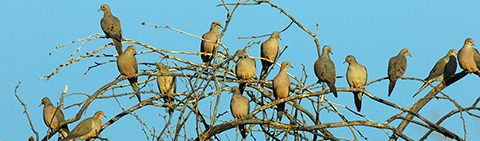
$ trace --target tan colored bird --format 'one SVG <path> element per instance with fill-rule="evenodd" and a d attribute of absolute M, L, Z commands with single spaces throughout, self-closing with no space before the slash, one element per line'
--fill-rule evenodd
<path fill-rule="evenodd" d="M 267 72 L 269 68 L 273 63 L 269 62 L 270 61 L 274 61 L 276 58 L 280 49 L 279 43 L 277 39 L 279 39 L 281 40 L 279 32 L 273 32 L 269 39 L 268 39 L 264 42 L 261 45 L 261 54 L 260 54 L 262 58 L 265 58 L 265 60 L 261 60 L 262 64 L 262 68 L 261 72 L 260 77 L 261 80 L 265 80 L 268 74 L 267 73 L 269 72 Z"/>
<path fill-rule="evenodd" d="M 219 49 L 217 48 L 215 48 L 215 43 L 218 39 L 220 36 L 217 29 L 222 28 L 221 23 L 217 21 L 214 22 L 212 22 L 210 29 L 207 33 L 203 34 L 202 38 L 204 39 L 206 39 L 201 41 L 201 46 L 200 51 L 206 54 L 207 53 L 215 53 L 213 52 Z M 213 54 L 211 55 L 206 55 L 202 54 L 201 57 L 203 62 L 209 64 L 213 58 Z M 205 40 L 210 40 L 208 41 Z"/>
<path fill-rule="evenodd" d="M 40 105 L 38 106 L 44 105 L 43 112 L 43 116 L 44 122 L 48 128 L 49 127 L 51 130 L 55 130 L 58 126 L 60 124 L 65 121 L 64 115 L 61 109 L 59 109 L 53 105 L 48 97 L 44 97 L 42 100 Z M 67 125 L 64 125 L 59 131 L 60 135 L 64 138 L 67 137 L 70 132 Z"/>
<path fill-rule="evenodd" d="M 112 15 L 109 5 L 103 4 L 98 11 L 103 11 L 104 13 L 104 17 L 100 20 L 101 27 L 107 38 L 111 38 L 119 55 L 123 52 L 121 40 L 122 42 L 122 32 L 120 22 L 118 18 Z"/>
<path fill-rule="evenodd" d="M 330 59 L 329 54 L 333 54 L 331 47 L 327 45 L 326 44 L 323 48 L 323 52 L 321 54 L 320 47 L 317 47 L 318 54 L 318 58 L 316 62 L 314 64 L 314 70 L 316 75 L 318 79 L 317 83 L 321 83 L 322 82 L 326 83 L 329 87 L 331 92 L 333 93 L 336 98 L 338 98 L 337 89 L 336 91 L 335 83 L 336 79 L 335 66 L 332 60 Z"/>
<path fill-rule="evenodd" d="M 234 87 L 231 88 L 231 93 L 233 93 L 230 104 L 230 108 L 232 116 L 236 119 L 234 119 L 235 123 L 238 119 L 244 119 L 246 115 L 250 114 L 249 113 L 250 107 L 248 98 L 244 97 L 240 92 L 239 88 L 234 86 Z M 245 138 L 247 134 L 247 132 L 245 128 L 245 125 L 239 125 L 239 129 L 241 133 L 243 138 Z"/>
<path fill-rule="evenodd" d="M 414 97 L 424 89 L 426 88 L 428 84 L 433 82 L 434 81 L 440 81 L 444 82 L 449 79 L 453 75 L 454 75 L 456 71 L 457 65 L 456 57 L 457 51 L 453 49 L 452 49 L 448 51 L 447 55 L 437 61 L 437 62 L 430 72 L 428 77 L 423 80 L 428 81 L 412 96 Z"/>
<path fill-rule="evenodd" d="M 290 91 L 290 81 L 287 72 L 287 68 L 291 67 L 292 68 L 293 68 L 289 62 L 286 61 L 282 63 L 280 70 L 276 77 L 273 80 L 273 90 L 274 96 L 277 102 L 281 100 L 282 98 L 287 99 L 288 96 Z M 277 105 L 277 118 L 281 121 L 284 114 L 285 103 L 283 102 Z"/>
<path fill-rule="evenodd" d="M 139 90 L 138 82 L 137 81 L 137 77 L 133 77 L 134 74 L 138 73 L 138 68 L 137 61 L 134 55 L 135 48 L 132 44 L 131 46 L 128 46 L 126 50 L 122 54 L 121 53 L 117 59 L 117 67 L 122 76 L 121 80 L 122 79 L 125 79 L 125 76 L 127 78 L 129 82 L 136 94 L 137 99 L 138 97 L 139 102 L 141 102 L 141 96 Z"/>
<path fill-rule="evenodd" d="M 480 76 L 480 70 L 479 72 L 480 66 L 480 55 L 478 50 L 472 47 L 472 46 L 476 46 L 474 44 L 474 40 L 470 38 L 467 38 L 465 41 L 464 46 L 459 50 L 458 55 L 458 60 L 460 67 L 464 70 L 469 73 L 473 73 L 472 72 Z"/>
<path fill-rule="evenodd" d="M 366 67 L 363 66 L 358 63 L 357 62 L 354 56 L 350 55 L 345 58 L 345 62 L 349 63 L 349 64 L 346 75 L 348 84 L 350 85 L 350 91 L 352 91 L 354 95 L 354 99 L 357 110 L 359 112 L 361 111 L 362 99 L 362 95 L 364 94 L 360 91 L 365 88 L 363 87 L 366 85 L 367 79 L 367 72 Z M 361 90 L 359 91 L 354 91 L 354 88 L 358 88 Z"/>
<path fill-rule="evenodd" d="M 390 96 L 395 86 L 396 82 L 398 78 L 402 78 L 404 77 L 403 74 L 405 73 L 407 66 L 407 62 L 406 57 L 407 55 L 411 57 L 410 52 L 408 49 L 402 49 L 398 55 L 391 58 L 390 57 L 388 68 L 388 77 L 390 81 L 389 86 L 388 96 Z"/>
<path fill-rule="evenodd" d="M 239 79 L 240 80 L 239 85 L 240 89 L 240 93 L 244 94 L 243 93 L 243 92 L 246 86 L 247 82 L 251 82 L 250 81 L 256 74 L 256 63 L 254 59 L 248 57 L 248 54 L 243 49 L 239 49 L 235 54 L 238 58 L 235 69 L 237 79 Z"/>
<path fill-rule="evenodd" d="M 89 118 L 85 119 L 78 124 L 64 140 L 66 141 L 79 140 L 85 140 L 89 138 L 98 136 L 99 133 L 101 129 L 102 123 L 101 119 L 106 116 L 104 114 L 102 111 L 97 111 L 94 116 Z"/>
<path fill-rule="evenodd" d="M 156 68 L 159 72 L 162 75 L 158 76 L 157 77 L 157 85 L 160 92 L 160 93 L 168 95 L 172 95 L 176 93 L 176 86 L 177 88 L 176 80 L 176 76 L 171 76 L 173 73 L 169 70 L 167 68 L 163 63 L 160 62 L 156 64 Z M 164 103 L 168 103 L 168 105 L 172 105 L 172 101 L 174 100 L 170 100 L 170 97 L 166 96 L 167 97 L 163 97 L 164 101 Z M 165 110 L 171 115 L 174 111 L 174 109 L 169 107 L 166 107 Z"/>

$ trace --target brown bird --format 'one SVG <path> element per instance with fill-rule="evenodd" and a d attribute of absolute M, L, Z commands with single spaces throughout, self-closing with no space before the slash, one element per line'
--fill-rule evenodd
<path fill-rule="evenodd" d="M 261 45 L 261 54 L 260 54 L 262 58 L 265 58 L 265 60 L 261 60 L 262 64 L 262 68 L 261 72 L 260 77 L 261 80 L 265 80 L 268 74 L 267 73 L 269 72 L 267 72 L 269 68 L 273 63 L 269 62 L 270 61 L 274 61 L 276 58 L 278 54 L 278 52 L 280 48 L 279 43 L 277 39 L 279 39 L 281 40 L 279 32 L 273 32 L 269 39 L 268 39 L 264 42 Z"/>
<path fill-rule="evenodd" d="M 402 78 L 402 80 L 404 76 L 402 75 L 405 73 L 407 66 L 407 62 L 406 57 L 407 55 L 411 57 L 410 52 L 408 49 L 402 49 L 398 55 L 391 58 L 390 57 L 388 68 L 388 77 L 390 81 L 389 86 L 388 96 L 390 96 L 395 86 L 396 82 L 398 78 Z"/>
<path fill-rule="evenodd" d="M 288 96 L 290 91 L 290 81 L 287 72 L 287 68 L 291 67 L 292 68 L 293 68 L 288 61 L 282 63 L 280 70 L 276 77 L 273 80 L 273 90 L 274 96 L 277 102 L 280 101 L 281 98 L 287 99 Z M 277 118 L 281 121 L 284 114 L 285 103 L 283 102 L 277 105 Z"/>
<path fill-rule="evenodd" d="M 238 58 L 235 69 L 236 75 L 236 77 L 240 80 L 239 85 L 240 89 L 240 93 L 244 94 L 243 93 L 243 92 L 246 86 L 247 82 L 250 82 L 251 78 L 252 80 L 256 73 L 256 63 L 254 59 L 248 57 L 248 55 L 243 49 L 239 49 L 235 54 Z"/>
<path fill-rule="evenodd" d="M 177 88 L 176 80 L 176 76 L 171 76 L 173 73 L 169 70 L 166 67 L 163 63 L 160 62 L 156 64 L 156 68 L 159 72 L 162 75 L 158 76 L 157 77 L 157 85 L 160 92 L 160 93 L 168 95 L 172 95 L 172 94 L 176 93 L 176 86 Z M 168 103 L 168 105 L 172 105 L 172 101 L 169 96 L 165 96 L 164 98 L 163 96 L 164 102 L 164 103 Z M 171 115 L 174 111 L 174 109 L 169 107 L 166 107 L 165 110 Z"/>
<path fill-rule="evenodd" d="M 100 20 L 101 27 L 107 38 L 111 38 L 119 55 L 123 52 L 121 40 L 122 42 L 122 32 L 120 22 L 118 18 L 112 15 L 109 5 L 103 4 L 98 11 L 103 11 L 104 13 L 104 17 Z"/>
<path fill-rule="evenodd" d="M 316 75 L 318 79 L 317 83 L 321 83 L 322 82 L 326 83 L 329 87 L 331 92 L 333 93 L 336 98 L 338 98 L 337 90 L 336 89 L 335 84 L 336 78 L 335 67 L 333 61 L 330 59 L 329 54 L 333 54 L 331 47 L 327 45 L 326 44 L 323 48 L 323 52 L 321 54 L 320 47 L 317 47 L 318 54 L 318 58 L 316 62 L 314 64 L 314 70 Z"/>
<path fill-rule="evenodd" d="M 347 81 L 350 86 L 350 91 L 352 91 L 354 95 L 354 99 L 357 110 L 359 112 L 361 111 L 362 99 L 362 95 L 364 94 L 360 91 L 365 88 L 363 87 L 366 85 L 367 79 L 367 72 L 366 67 L 363 66 L 358 63 L 357 62 L 354 56 L 350 55 L 345 58 L 345 62 L 349 63 L 346 76 L 347 77 Z M 354 91 L 354 88 L 358 88 L 361 90 L 359 91 Z"/>
<path fill-rule="evenodd" d="M 233 93 L 230 104 L 230 108 L 232 116 L 236 119 L 234 119 L 235 123 L 238 119 L 244 119 L 246 115 L 250 114 L 249 113 L 250 107 L 248 98 L 244 97 L 240 92 L 239 88 L 234 86 L 234 87 L 231 88 L 231 93 Z M 239 129 L 241 133 L 243 138 L 246 138 L 247 134 L 247 132 L 245 128 L 245 125 L 239 125 Z"/>
<path fill-rule="evenodd" d="M 132 87 L 132 89 L 136 92 L 136 96 L 138 99 L 140 103 L 141 101 L 141 96 L 139 90 L 138 82 L 137 81 L 137 77 L 133 77 L 134 74 L 138 73 L 138 67 L 136 59 L 134 55 L 135 48 L 132 44 L 131 46 L 128 46 L 126 50 L 122 54 L 121 53 L 117 59 L 117 67 L 122 76 L 121 80 L 122 79 L 125 79 L 125 75 L 129 82 Z"/>
<path fill-rule="evenodd" d="M 48 97 L 44 97 L 42 100 L 40 105 L 38 106 L 44 105 L 43 114 L 44 123 L 45 123 L 47 127 L 49 127 L 52 131 L 56 129 L 60 123 L 65 122 L 65 120 L 64 115 L 62 111 L 53 105 Z M 60 135 L 64 138 L 67 137 L 70 132 L 67 125 L 64 125 L 59 131 Z"/>
<path fill-rule="evenodd" d="M 472 46 L 476 46 L 474 44 L 474 40 L 470 38 L 467 38 L 465 41 L 464 46 L 459 50 L 458 55 L 458 60 L 460 67 L 464 70 L 469 73 L 473 73 L 472 72 L 480 76 L 480 70 L 479 72 L 480 66 L 480 55 L 478 50 L 472 47 Z"/>
<path fill-rule="evenodd" d="M 211 60 L 212 60 L 214 55 L 206 55 L 207 52 L 208 53 L 215 53 L 213 52 L 219 49 L 217 48 L 215 48 L 215 43 L 219 37 L 218 29 L 221 28 L 222 28 L 221 23 L 217 21 L 213 22 L 212 23 L 210 29 L 207 33 L 203 34 L 202 38 L 205 39 L 201 41 L 201 45 L 200 52 L 206 53 L 204 54 L 201 55 L 201 56 L 203 63 L 205 63 L 209 64 Z M 205 41 L 208 40 L 210 41 Z"/>
<path fill-rule="evenodd" d="M 445 81 L 452 77 L 451 76 L 455 74 L 457 66 L 457 63 L 455 55 L 457 54 L 457 50 L 452 49 L 448 51 L 447 55 L 437 61 L 437 62 L 430 72 L 428 77 L 423 80 L 428 81 L 412 96 L 414 97 L 424 89 L 426 88 L 428 84 L 434 81 L 438 81 L 447 82 Z"/>
<path fill-rule="evenodd" d="M 92 137 L 96 137 L 101 129 L 102 123 L 101 119 L 104 117 L 105 117 L 103 112 L 101 111 L 97 111 L 94 116 L 89 118 L 85 119 L 78 124 L 72 131 L 64 140 L 66 141 L 79 140 L 85 140 Z"/>

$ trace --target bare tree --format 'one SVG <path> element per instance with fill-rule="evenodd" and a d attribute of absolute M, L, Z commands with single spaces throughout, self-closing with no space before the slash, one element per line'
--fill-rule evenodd
<path fill-rule="evenodd" d="M 226 115 L 230 111 L 218 111 L 220 101 L 220 97 L 229 95 L 222 95 L 222 91 L 227 91 L 239 82 L 234 71 L 236 60 L 235 51 L 229 50 L 228 45 L 222 44 L 221 38 L 226 32 L 237 8 L 242 5 L 248 6 L 266 4 L 279 11 L 291 20 L 290 26 L 278 30 L 282 32 L 295 27 L 291 25 L 295 25 L 313 38 L 316 46 L 321 47 L 318 38 L 318 23 L 316 33 L 307 30 L 304 26 L 285 10 L 270 1 L 246 1 L 235 3 L 222 3 L 216 7 L 224 7 L 228 17 L 218 40 L 209 42 L 214 42 L 219 51 L 208 55 L 215 56 L 211 65 L 196 63 L 177 57 L 178 54 L 199 55 L 205 54 L 201 52 L 176 51 L 159 49 L 135 40 L 123 38 L 122 44 L 134 44 L 148 49 L 147 51 L 137 52 L 136 56 L 143 55 L 147 53 L 155 53 L 168 63 L 167 68 L 173 71 L 173 74 L 163 74 L 152 69 L 137 73 L 133 76 L 145 76 L 149 79 L 139 82 L 140 87 L 145 87 L 149 84 L 155 84 L 156 76 L 176 76 L 179 80 L 177 86 L 183 86 L 186 90 L 172 95 L 164 94 L 153 90 L 141 91 L 142 95 L 150 94 L 154 95 L 131 107 L 122 107 L 118 99 L 133 96 L 134 92 L 116 94 L 112 95 L 102 95 L 106 92 L 130 86 L 126 85 L 117 85 L 123 79 L 116 79 L 104 85 L 92 94 L 81 94 L 89 97 L 80 102 L 66 105 L 65 109 L 75 106 L 81 106 L 75 117 L 70 119 L 58 126 L 75 122 L 81 119 L 85 111 L 93 101 L 101 99 L 117 101 L 122 110 L 103 124 L 102 129 L 99 134 L 124 116 L 129 115 L 135 116 L 145 129 L 145 136 L 158 140 L 179 140 L 183 139 L 202 140 L 220 140 L 218 136 L 223 132 L 229 130 L 236 130 L 237 125 L 246 125 L 248 133 L 247 138 L 265 138 L 269 140 L 284 140 L 290 136 L 297 140 L 356 140 L 360 138 L 367 139 L 357 127 L 362 126 L 381 129 L 390 135 L 390 140 L 401 138 L 405 140 L 415 140 L 402 133 L 411 122 L 429 130 L 420 140 L 426 139 L 433 131 L 456 140 L 466 140 L 466 129 L 463 138 L 441 125 L 444 120 L 456 114 L 461 114 L 464 128 L 468 125 L 464 123 L 463 112 L 480 119 L 480 115 L 470 112 L 474 110 L 480 110 L 477 104 L 480 100 L 480 96 L 471 106 L 463 107 L 441 91 L 467 74 L 463 71 L 457 74 L 451 80 L 436 86 L 424 97 L 420 99 L 407 108 L 398 105 L 393 101 L 382 99 L 373 95 L 365 89 L 361 90 L 367 97 L 382 104 L 402 111 L 383 121 L 373 121 L 345 106 L 329 101 L 325 96 L 330 90 L 312 84 L 306 84 L 307 72 L 312 69 L 303 67 L 301 76 L 294 76 L 289 74 L 292 79 L 290 96 L 277 102 L 273 95 L 271 81 L 255 79 L 248 83 L 245 92 L 251 103 L 255 105 L 245 119 L 225 121 L 218 118 Z M 178 114 L 166 116 L 164 127 L 153 129 L 133 112 L 147 106 L 153 106 L 161 108 L 171 108 Z M 457 110 L 452 111 L 435 122 L 418 113 L 433 98 L 448 100 L 456 106 Z M 99 52 L 114 44 L 107 44 L 76 58 L 71 58 L 65 63 L 56 68 L 52 73 L 42 77 L 47 80 L 52 77 L 65 66 L 73 64 L 85 58 L 96 58 L 117 57 L 118 55 L 99 54 Z M 291 105 L 292 109 L 287 109 L 285 114 L 289 121 L 279 122 L 271 112 L 281 101 Z M 70 56 L 78 52 L 88 41 L 104 38 L 102 33 L 97 33 L 85 38 L 76 40 L 66 44 L 56 47 L 55 50 L 77 42 L 82 42 L 79 49 Z M 338 115 L 344 122 L 322 122 L 319 117 L 322 111 Z M 339 127 L 343 130 L 350 130 L 355 139 L 346 139 L 332 133 L 330 129 Z M 141 25 L 152 27 L 169 29 L 200 39 L 205 40 L 200 37 L 169 26 L 160 26 L 144 22 Z M 337 108 L 345 108 L 355 115 L 363 118 L 364 120 L 352 120 L 340 112 Z M 247 49 L 252 46 L 260 43 L 253 40 L 266 35 L 247 37 L 237 37 L 241 39 L 251 39 L 243 49 Z M 85 72 L 102 65 L 115 62 L 115 59 L 104 62 L 96 62 Z M 208 102 L 214 106 L 207 110 L 199 108 L 200 102 Z M 63 107 L 63 98 L 80 93 L 73 93 L 66 95 L 67 87 L 60 97 L 60 107 Z M 196 123 L 196 129 L 187 129 L 186 121 L 192 121 Z M 41 139 L 48 140 L 60 129 L 56 129 Z M 138 64 L 155 68 L 156 61 Z M 388 78 L 379 78 L 368 83 L 365 87 L 379 82 Z M 166 104 L 161 100 L 165 97 L 171 98 L 174 104 Z M 337 87 L 337 91 L 350 92 L 349 88 Z M 195 130 L 196 135 L 186 134 L 183 130 Z M 287 50 L 289 46 L 285 46 L 277 58 L 281 58 L 283 51 Z M 404 78 L 423 82 L 424 80 L 417 78 Z M 38 134 L 31 123 L 33 131 L 39 140 Z M 397 125 L 392 125 L 393 121 L 402 121 Z M 238 131 L 234 138 L 241 139 Z M 278 66 L 278 59 L 271 61 Z M 265 59 L 260 57 L 250 57 L 256 59 Z M 107 140 L 108 136 L 98 139 Z M 25 105 L 18 96 L 21 105 Z M 313 110 L 304 107 L 311 106 Z M 28 117 L 26 105 L 25 110 Z"/>

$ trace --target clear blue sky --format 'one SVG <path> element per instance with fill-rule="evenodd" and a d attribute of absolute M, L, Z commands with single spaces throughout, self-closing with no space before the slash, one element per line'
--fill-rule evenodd
<path fill-rule="evenodd" d="M 55 104 L 67 84 L 69 88 L 68 93 L 84 93 L 91 94 L 105 84 L 114 80 L 119 74 L 114 62 L 93 69 L 86 75 L 82 74 L 96 62 L 104 62 L 115 58 L 87 58 L 63 68 L 47 82 L 39 77 L 52 73 L 58 65 L 63 64 L 81 44 L 76 43 L 57 50 L 51 55 L 47 54 L 57 46 L 97 33 L 103 33 L 100 27 L 100 20 L 103 16 L 103 12 L 97 12 L 101 4 L 109 4 L 113 14 L 121 20 L 124 38 L 136 40 L 160 49 L 179 51 L 198 51 L 200 40 L 168 29 L 156 29 L 150 26 L 142 26 L 141 22 L 170 26 L 198 36 L 207 32 L 212 21 L 219 21 L 225 24 L 226 14 L 224 7 L 214 7 L 222 1 L 191 1 L 187 2 L 169 1 L 156 1 L 139 3 L 135 1 L 111 1 L 99 2 L 1 1 L 0 37 L 2 49 L 0 56 L 2 72 L 0 89 L 4 90 L 0 105 L 1 120 L 0 141 L 24 140 L 33 135 L 22 107 L 13 94 L 18 81 L 22 81 L 18 93 L 21 99 L 28 104 L 28 110 L 35 128 L 42 138 L 48 132 L 41 116 L 43 107 L 37 107 L 43 97 L 49 97 Z M 389 58 L 397 54 L 403 48 L 409 48 L 413 57 L 408 57 L 408 66 L 405 77 L 425 78 L 437 60 L 445 55 L 449 49 L 460 50 L 466 37 L 480 41 L 480 22 L 479 1 L 377 1 L 367 2 L 351 1 L 347 2 L 327 1 L 294 2 L 290 1 L 272 2 L 288 12 L 309 30 L 315 32 L 317 22 L 319 26 L 319 40 L 321 45 L 330 45 L 334 54 L 330 57 L 335 62 L 337 75 L 345 75 L 348 64 L 342 64 L 346 55 L 354 55 L 359 63 L 367 67 L 369 77 L 369 81 L 387 76 L 387 63 Z M 284 29 L 291 20 L 267 4 L 253 6 L 239 6 L 222 41 L 232 52 L 243 47 L 250 40 L 241 40 L 234 38 L 267 34 Z M 294 68 L 287 72 L 300 77 L 303 63 L 309 76 L 306 84 L 313 84 L 316 80 L 312 66 L 317 57 L 317 52 L 312 38 L 294 24 L 289 29 L 281 34 L 281 46 L 290 46 L 279 61 L 290 61 Z M 399 80 L 391 97 L 387 97 L 388 81 L 376 83 L 366 88 L 373 95 L 395 103 L 406 108 L 427 93 L 431 88 L 427 88 L 415 98 L 410 98 L 422 84 L 420 81 Z M 132 116 L 128 115 L 104 130 L 100 136 L 115 140 L 147 140 L 138 121 Z M 479 78 L 474 75 L 469 75 L 442 91 L 465 107 L 470 106 L 479 95 Z M 381 123 L 400 111 L 364 97 L 362 112 L 368 119 Z M 452 110 L 456 109 L 454 105 L 446 100 L 438 100 L 434 99 L 419 113 L 433 122 Z M 122 111 L 114 99 L 102 99 L 93 102 L 82 119 L 90 117 L 98 110 L 104 111 L 106 116 L 103 123 Z M 135 112 L 151 127 L 160 130 L 164 126 L 164 119 L 157 115 L 166 115 L 163 108 L 148 106 Z M 464 113 L 469 140 L 480 138 L 480 120 Z M 441 125 L 464 138 L 462 121 L 457 113 Z M 87 42 L 74 57 L 85 54 L 111 42 L 111 39 L 97 39 Z M 372 140 L 386 140 L 391 133 L 386 134 L 381 130 L 358 126 L 362 134 Z M 339 92 L 339 98 L 335 98 L 330 94 L 326 97 L 331 101 L 354 109 L 352 94 L 348 92 Z M 417 140 L 427 131 L 411 123 L 404 133 L 413 139 Z M 137 56 L 138 62 L 159 62 L 159 55 L 154 52 Z M 341 122 L 340 118 L 333 113 L 324 112 L 321 116 L 322 123 Z M 338 137 L 353 139 L 350 130 L 346 128 L 330 129 Z M 86 97 L 77 95 L 65 98 L 66 105 L 82 101 Z M 121 97 L 120 101 L 125 108 L 137 104 L 137 100 Z M 350 120 L 362 120 L 362 118 L 351 114 L 345 108 L 338 108 Z M 71 119 L 80 108 L 73 107 L 64 111 L 66 118 Z M 223 140 L 234 139 L 234 130 L 219 134 Z M 177 55 L 187 60 L 199 63 L 201 57 L 189 55 Z M 194 121 L 187 128 L 188 137 L 196 137 Z M 249 56 L 259 57 L 259 45 L 253 45 Z M 338 79 L 335 86 L 343 88 L 348 87 L 345 79 Z M 228 105 L 231 95 L 222 94 L 221 104 Z M 110 47 L 97 54 L 116 54 L 114 47 Z M 205 99 L 205 107 L 200 107 L 203 113 L 209 114 L 209 99 Z M 445 136 L 434 133 L 429 140 L 443 140 Z M 118 93 L 131 91 L 130 86 L 114 91 Z M 271 80 L 278 71 L 277 66 L 267 78 Z M 141 89 L 158 91 L 154 84 Z M 219 119 L 226 120 L 233 120 L 229 113 Z M 219 107 L 219 113 L 229 110 L 228 106 Z M 179 91 L 185 90 L 183 82 L 179 82 Z M 148 49 L 137 46 L 137 51 L 145 51 Z M 68 125 L 72 130 L 78 122 Z M 150 69 L 144 66 L 139 66 L 139 70 Z M 257 61 L 258 73 L 261 62 Z M 112 95 L 111 90 L 103 95 Z M 396 127 L 399 121 L 390 124 Z M 266 37 L 254 41 L 265 41 Z M 262 135 L 256 135 L 261 141 Z M 139 77 L 143 81 L 147 77 Z M 119 84 L 127 84 L 126 80 Z"/>

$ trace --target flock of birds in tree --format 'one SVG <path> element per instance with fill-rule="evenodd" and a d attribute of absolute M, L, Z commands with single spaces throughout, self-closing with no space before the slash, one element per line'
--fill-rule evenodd
<path fill-rule="evenodd" d="M 122 76 L 120 79 L 127 79 L 135 92 L 137 99 L 142 102 L 137 81 L 137 77 L 132 76 L 138 72 L 138 68 L 136 59 L 134 55 L 135 45 L 128 46 L 124 52 L 121 44 L 122 36 L 122 32 L 120 22 L 118 18 L 113 16 L 108 5 L 103 4 L 98 11 L 104 11 L 104 16 L 101 20 L 101 27 L 107 38 L 111 38 L 116 49 L 119 55 L 117 59 L 117 67 Z M 454 56 L 458 55 L 458 62 L 461 68 L 467 73 L 474 73 L 480 76 L 480 56 L 478 50 L 474 48 L 474 39 L 467 38 L 458 53 L 453 49 L 449 50 L 446 56 L 442 58 L 438 61 L 430 72 L 429 76 L 425 79 L 425 83 L 414 96 L 424 89 L 428 84 L 434 81 L 442 81 L 443 84 L 455 74 L 457 66 L 457 58 Z M 254 79 L 256 72 L 256 66 L 255 59 L 249 58 L 245 50 L 241 49 L 234 54 L 238 59 L 235 70 L 236 76 L 239 80 L 239 87 L 232 87 L 231 92 L 233 93 L 230 104 L 231 113 L 235 119 L 233 120 L 243 119 L 250 111 L 249 99 L 242 95 L 247 83 Z M 317 46 L 318 58 L 314 64 L 314 70 L 319 84 L 326 83 L 335 97 L 338 97 L 335 85 L 336 78 L 334 62 L 329 57 L 329 53 L 333 54 L 331 46 L 324 46 L 322 50 Z M 96 137 L 101 128 L 101 120 L 104 115 L 103 111 L 97 111 L 94 116 L 83 120 L 70 132 L 67 125 L 59 128 L 60 136 L 65 140 L 84 140 L 92 137 Z M 362 90 L 366 84 L 367 80 L 367 72 L 366 68 L 358 63 L 354 56 L 350 55 L 345 58 L 345 63 L 349 64 L 346 75 L 347 80 L 354 95 L 354 99 L 357 111 L 361 111 Z M 260 79 L 265 80 L 268 74 L 269 68 L 278 57 L 280 32 L 273 32 L 269 38 L 261 44 L 262 70 L 261 69 Z M 388 96 L 390 96 L 394 88 L 397 79 L 402 78 L 407 66 L 406 56 L 411 56 L 409 49 L 402 49 L 399 54 L 389 59 L 388 67 L 388 75 L 389 83 Z M 213 57 L 212 53 L 219 49 L 215 45 L 219 37 L 218 29 L 222 28 L 221 23 L 216 21 L 211 24 L 210 29 L 207 33 L 203 34 L 200 49 L 203 63 L 209 65 Z M 290 82 L 287 72 L 287 68 L 292 67 L 290 63 L 286 61 L 281 64 L 279 73 L 273 78 L 273 93 L 277 103 L 281 98 L 287 99 L 290 91 Z M 172 94 L 176 93 L 176 78 L 170 70 L 160 62 L 156 64 L 156 68 L 161 75 L 157 76 L 157 83 L 160 93 L 167 94 Z M 49 98 L 46 97 L 41 100 L 41 105 L 44 105 L 43 116 L 45 124 L 54 131 L 60 123 L 65 122 L 63 112 L 52 104 Z M 284 112 L 285 102 L 277 104 L 277 118 L 281 121 Z M 247 132 L 244 125 L 238 125 L 242 135 L 245 139 Z M 172 104 L 171 99 L 167 96 L 163 98 L 166 105 Z M 174 113 L 174 109 L 169 106 L 165 110 L 170 114 Z"/>

